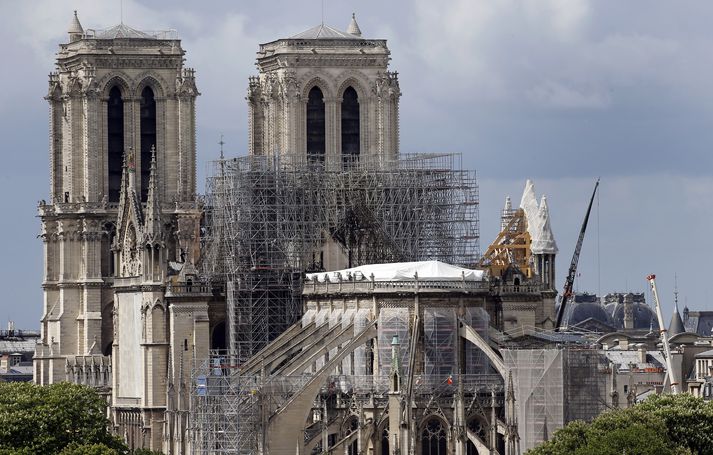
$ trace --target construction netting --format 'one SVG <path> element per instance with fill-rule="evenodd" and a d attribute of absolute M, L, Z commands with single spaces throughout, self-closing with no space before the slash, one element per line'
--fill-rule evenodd
<path fill-rule="evenodd" d="M 507 369 L 512 372 L 515 393 L 519 432 L 523 452 L 550 438 L 555 430 L 574 420 L 590 421 L 608 408 L 607 380 L 610 376 L 607 372 L 603 357 L 597 349 L 577 346 L 565 346 L 557 349 L 502 350 L 503 358 Z"/>
<path fill-rule="evenodd" d="M 453 308 L 446 308 L 431 307 L 423 309 L 424 351 L 424 375 L 445 375 L 452 374 L 457 372 L 456 356 L 456 346 L 457 324 L 455 312 Z"/>
<path fill-rule="evenodd" d="M 378 358 L 379 374 L 382 376 L 387 376 L 391 373 L 392 359 L 392 345 L 395 336 L 398 343 L 399 361 L 402 376 L 408 375 L 408 356 L 410 339 L 409 320 L 409 308 L 382 308 L 379 313 L 377 330 L 378 344 Z"/>
<path fill-rule="evenodd" d="M 521 450 L 524 452 L 549 439 L 554 431 L 562 427 L 565 422 L 564 407 L 565 401 L 563 378 L 563 351 L 559 349 L 532 349 L 514 350 L 506 349 L 501 351 L 506 368 L 511 372 L 515 391 L 516 411 Z"/>
<path fill-rule="evenodd" d="M 490 363 L 486 355 L 472 343 L 465 343 L 465 351 L 466 365 L 465 363 L 466 374 L 490 374 Z M 489 333 L 490 320 L 486 309 L 479 307 L 469 307 L 465 309 L 465 314 L 463 318 L 484 340 L 487 344 L 490 340 Z"/>

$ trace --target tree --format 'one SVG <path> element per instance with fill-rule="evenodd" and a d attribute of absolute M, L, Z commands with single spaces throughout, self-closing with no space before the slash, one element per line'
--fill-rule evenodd
<path fill-rule="evenodd" d="M 686 393 L 675 395 L 654 395 L 637 406 L 637 408 L 658 416 L 664 421 L 669 435 L 673 442 L 689 449 L 694 453 L 701 455 L 713 455 L 713 403 Z"/>
<path fill-rule="evenodd" d="M 654 395 L 642 403 L 627 409 L 610 411 L 600 415 L 589 424 L 581 421 L 575 421 L 555 432 L 552 439 L 527 452 L 528 455 L 617 455 L 626 454 L 649 455 L 675 455 L 688 454 L 713 455 L 713 404 L 687 394 L 677 395 Z"/>
<path fill-rule="evenodd" d="M 28 383 L 0 383 L 0 453 L 55 454 L 61 453 L 65 449 L 83 447 L 84 452 L 67 452 L 73 454 L 115 454 L 122 455 L 128 453 L 127 447 L 117 438 L 109 433 L 105 402 L 93 388 L 67 383 L 60 383 L 47 386 L 41 386 Z M 102 447 L 93 447 L 93 445 L 104 445 L 108 451 L 101 452 Z"/>
<path fill-rule="evenodd" d="M 60 455 L 119 455 L 118 451 L 103 444 L 84 444 L 72 443 L 63 449 L 60 453 Z"/>

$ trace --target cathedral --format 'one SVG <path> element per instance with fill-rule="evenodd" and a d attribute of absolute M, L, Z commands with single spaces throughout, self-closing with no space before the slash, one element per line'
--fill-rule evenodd
<path fill-rule="evenodd" d="M 44 256 L 42 336 L 34 355 L 34 382 L 42 384 L 70 381 L 95 387 L 107 397 L 112 429 L 130 445 L 171 453 L 309 453 L 336 449 L 352 453 L 519 453 L 513 381 L 492 345 L 508 331 L 554 327 L 554 265 L 556 250 L 545 198 L 539 205 L 529 182 L 519 209 L 505 206 L 501 234 L 477 264 L 477 185 L 463 172 L 442 166 L 444 156 L 406 157 L 399 152 L 399 75 L 389 69 L 390 52 L 385 40 L 364 38 L 354 15 L 345 32 L 324 24 L 259 46 L 256 75 L 248 80 L 248 157 L 219 161 L 221 176 L 232 166 L 241 168 L 253 187 L 263 183 L 271 192 L 261 205 L 235 211 L 261 219 L 250 224 L 229 222 L 220 229 L 238 228 L 233 238 L 247 241 L 219 267 L 205 237 L 219 206 L 203 207 L 196 191 L 196 79 L 194 70 L 183 66 L 185 52 L 175 31 L 144 32 L 122 24 L 103 30 L 83 29 L 75 11 L 66 42 L 60 45 L 46 98 L 50 114 L 50 196 L 39 204 Z M 308 191 L 277 193 L 275 176 L 291 171 L 315 189 L 317 180 L 332 184 L 303 211 Z M 299 243 L 288 224 L 280 224 L 276 214 L 286 206 L 288 193 L 296 210 L 287 217 L 313 229 Z M 232 266 L 241 270 L 222 282 L 212 270 Z M 292 314 L 281 307 L 286 292 L 299 305 Z M 427 257 L 470 267 L 426 262 Z M 245 381 L 268 385 L 245 387 Z M 244 202 L 246 192 L 232 196 Z"/>

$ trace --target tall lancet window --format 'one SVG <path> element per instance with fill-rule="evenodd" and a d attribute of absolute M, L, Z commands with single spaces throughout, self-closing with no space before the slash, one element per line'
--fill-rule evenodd
<path fill-rule="evenodd" d="M 146 202 L 147 198 L 150 175 L 151 149 L 156 146 L 156 105 L 153 90 L 148 86 L 143 89 L 141 96 L 140 117 L 141 151 L 140 155 L 141 171 L 141 200 Z"/>
<path fill-rule="evenodd" d="M 323 94 L 320 88 L 315 86 L 309 92 L 306 111 L 307 111 L 306 131 L 307 135 L 307 155 L 309 161 L 320 162 L 324 162 L 324 158 L 326 150 L 325 129 L 325 108 Z"/>
<path fill-rule="evenodd" d="M 360 133 L 359 106 L 358 95 L 354 88 L 350 86 L 344 91 L 341 109 L 341 137 L 343 161 L 347 163 L 355 161 L 358 157 L 360 152 Z"/>
<path fill-rule="evenodd" d="M 123 101 L 120 89 L 116 85 L 110 90 L 107 111 L 107 135 L 108 141 L 107 145 L 108 157 L 108 200 L 111 202 L 118 202 L 121 188 L 122 167 L 124 148 L 124 114 Z"/>

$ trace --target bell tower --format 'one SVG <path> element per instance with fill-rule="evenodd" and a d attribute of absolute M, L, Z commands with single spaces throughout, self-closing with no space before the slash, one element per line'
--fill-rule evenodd
<path fill-rule="evenodd" d="M 68 32 L 68 40 L 58 48 L 55 71 L 50 74 L 48 91 L 50 142 L 49 152 L 50 188 L 49 199 L 39 204 L 44 255 L 42 340 L 35 354 L 35 382 L 44 384 L 66 380 L 77 356 L 110 356 L 114 338 L 113 317 L 115 310 L 113 285 L 118 274 L 116 259 L 117 222 L 125 154 L 132 155 L 135 175 L 131 180 L 139 208 L 145 211 L 152 176 L 155 172 L 154 209 L 162 216 L 159 228 L 167 232 L 165 260 L 155 267 L 167 267 L 167 261 L 197 260 L 200 211 L 196 203 L 195 101 L 198 94 L 192 69 L 184 68 L 184 51 L 175 31 L 144 32 L 122 24 L 103 30 L 83 29 L 75 11 Z M 152 172 L 152 156 L 155 152 L 155 168 Z"/>
<path fill-rule="evenodd" d="M 302 155 L 314 162 L 347 162 L 366 155 L 394 158 L 399 154 L 399 99 L 401 94 L 398 81 L 398 73 L 389 71 L 390 52 L 384 39 L 365 39 L 353 15 L 346 32 L 323 24 L 316 26 L 296 35 L 260 45 L 257 59 L 258 75 L 250 78 L 247 97 L 249 108 L 249 152 L 253 155 L 272 155 L 279 154 Z"/>

